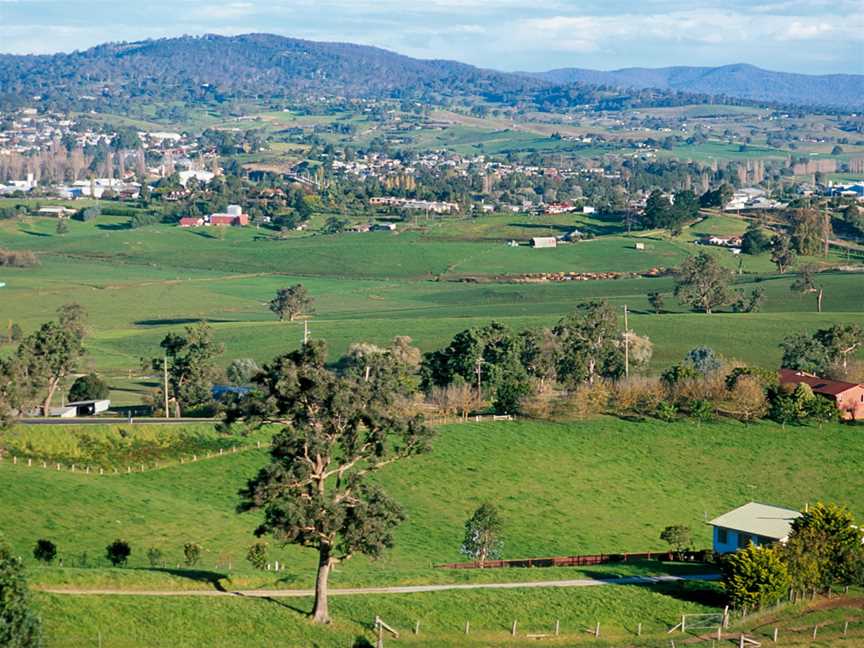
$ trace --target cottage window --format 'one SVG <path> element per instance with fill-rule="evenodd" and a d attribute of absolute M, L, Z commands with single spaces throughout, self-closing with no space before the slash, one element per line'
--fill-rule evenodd
<path fill-rule="evenodd" d="M 752 541 L 750 534 L 739 532 L 738 535 L 738 547 L 742 548 L 746 547 L 750 545 Z"/>
<path fill-rule="evenodd" d="M 717 537 L 718 543 L 723 544 L 728 543 L 728 530 L 724 528 L 717 528 Z"/>

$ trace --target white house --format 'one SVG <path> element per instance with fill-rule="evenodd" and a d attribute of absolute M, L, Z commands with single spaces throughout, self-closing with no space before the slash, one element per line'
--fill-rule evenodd
<path fill-rule="evenodd" d="M 800 511 L 751 502 L 724 514 L 707 523 L 713 527 L 713 548 L 715 552 L 721 554 L 734 552 L 751 544 L 758 545 L 769 545 L 778 542 L 784 543 L 790 534 L 792 521 L 801 516 Z"/>

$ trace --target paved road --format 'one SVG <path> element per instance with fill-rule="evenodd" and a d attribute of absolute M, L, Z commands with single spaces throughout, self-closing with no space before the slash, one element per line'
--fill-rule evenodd
<path fill-rule="evenodd" d="M 334 596 L 343 595 L 363 595 L 402 594 L 462 590 L 540 588 L 563 588 L 614 585 L 646 585 L 685 581 L 711 581 L 721 579 L 719 574 L 703 574 L 699 575 L 669 576 L 638 576 L 609 579 L 580 579 L 516 582 L 496 583 L 438 584 L 382 587 L 329 589 L 329 594 Z M 290 589 L 221 591 L 216 590 L 138 590 L 47 588 L 33 587 L 40 591 L 57 594 L 73 595 L 126 596 L 194 596 L 200 597 L 221 596 L 234 596 L 260 598 L 281 598 L 310 597 L 314 596 L 314 590 L 307 589 L 299 590 Z"/>

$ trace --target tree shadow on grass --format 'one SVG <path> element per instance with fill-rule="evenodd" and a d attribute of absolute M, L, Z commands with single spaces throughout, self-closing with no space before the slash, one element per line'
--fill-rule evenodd
<path fill-rule="evenodd" d="M 42 232 L 38 232 L 30 230 L 25 230 L 21 229 L 20 232 L 31 236 L 42 237 L 50 237 L 53 235 L 46 233 Z"/>
<path fill-rule="evenodd" d="M 265 602 L 281 607 L 281 608 L 290 610 L 304 617 L 309 617 L 311 611 L 291 604 L 282 599 L 269 596 L 259 596 L 253 597 L 245 596 L 244 594 L 235 592 L 234 595 L 243 598 Z"/>
<path fill-rule="evenodd" d="M 105 231 L 118 231 L 129 230 L 133 228 L 129 222 L 119 223 L 108 224 L 104 223 L 96 225 L 97 229 Z"/>
<path fill-rule="evenodd" d="M 163 319 L 147 319 L 134 321 L 134 324 L 138 326 L 170 326 L 196 324 L 201 322 L 214 323 L 223 323 L 234 322 L 237 320 L 220 319 L 182 318 L 167 318 Z"/>
<path fill-rule="evenodd" d="M 195 581 L 209 584 L 218 591 L 223 592 L 227 591 L 220 581 L 229 578 L 227 574 L 212 571 L 191 569 L 169 568 L 144 568 L 143 571 L 163 573 Z"/>

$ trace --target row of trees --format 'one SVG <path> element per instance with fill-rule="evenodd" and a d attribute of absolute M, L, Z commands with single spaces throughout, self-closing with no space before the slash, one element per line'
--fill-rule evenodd
<path fill-rule="evenodd" d="M 463 331 L 456 335 L 447 347 L 425 355 L 420 369 L 421 385 L 425 392 L 433 395 L 438 391 L 472 385 L 477 402 L 491 395 L 497 410 L 504 412 L 517 412 L 523 399 L 533 393 L 557 383 L 570 387 L 603 379 L 617 379 L 625 374 L 625 347 L 628 352 L 629 364 L 634 368 L 646 365 L 650 360 L 653 350 L 650 340 L 619 328 L 617 314 L 607 302 L 592 302 L 578 307 L 574 313 L 561 319 L 552 329 L 514 331 L 499 322 Z"/>

